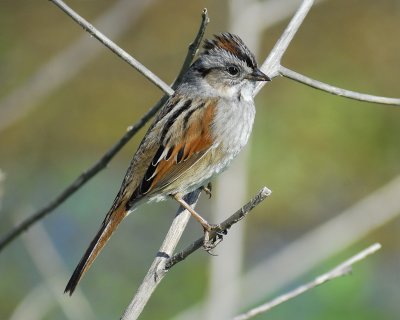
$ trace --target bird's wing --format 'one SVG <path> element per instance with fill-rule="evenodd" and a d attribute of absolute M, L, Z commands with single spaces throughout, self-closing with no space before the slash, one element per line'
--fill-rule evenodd
<path fill-rule="evenodd" d="M 140 198 L 145 195 L 153 194 L 169 185 L 197 163 L 211 148 L 213 144 L 211 129 L 215 113 L 216 105 L 216 101 L 209 101 L 208 103 L 202 104 L 197 104 L 198 107 L 192 106 L 176 115 L 175 120 L 169 127 L 165 125 L 164 140 L 160 144 L 152 159 L 148 165 L 145 173 L 139 185 L 134 194 L 134 198 Z"/>

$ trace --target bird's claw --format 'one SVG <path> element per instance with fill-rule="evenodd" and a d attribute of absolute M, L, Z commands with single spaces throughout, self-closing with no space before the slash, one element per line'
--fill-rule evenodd
<path fill-rule="evenodd" d="M 211 255 L 215 256 L 216 255 L 212 253 L 212 251 L 219 243 L 223 241 L 223 236 L 227 234 L 227 230 L 221 230 L 221 228 L 217 225 L 210 225 L 210 229 L 204 229 L 204 240 L 203 247 L 205 251 Z"/>

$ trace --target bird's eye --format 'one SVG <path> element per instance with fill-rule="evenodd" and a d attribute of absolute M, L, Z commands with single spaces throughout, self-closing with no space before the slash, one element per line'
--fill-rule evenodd
<path fill-rule="evenodd" d="M 239 68 L 235 66 L 232 65 L 228 67 L 227 70 L 229 74 L 235 76 L 236 74 L 237 76 L 239 72 Z"/>

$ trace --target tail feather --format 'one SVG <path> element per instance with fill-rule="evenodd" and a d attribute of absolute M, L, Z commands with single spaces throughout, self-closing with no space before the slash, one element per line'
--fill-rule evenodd
<path fill-rule="evenodd" d="M 107 215 L 102 224 L 100 229 L 90 244 L 88 248 L 75 269 L 63 293 L 69 293 L 71 296 L 77 285 L 84 274 L 90 267 L 113 233 L 117 228 L 120 222 L 124 219 L 127 214 L 124 203 L 108 214 Z"/>

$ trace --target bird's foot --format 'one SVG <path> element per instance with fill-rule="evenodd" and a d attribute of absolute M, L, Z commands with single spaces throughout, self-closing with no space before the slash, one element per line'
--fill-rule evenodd
<path fill-rule="evenodd" d="M 215 255 L 212 251 L 219 243 L 223 241 L 223 236 L 227 234 L 227 230 L 222 230 L 219 225 L 209 225 L 209 227 L 208 228 L 204 228 L 204 238 L 203 247 L 205 251 L 211 255 Z"/>

